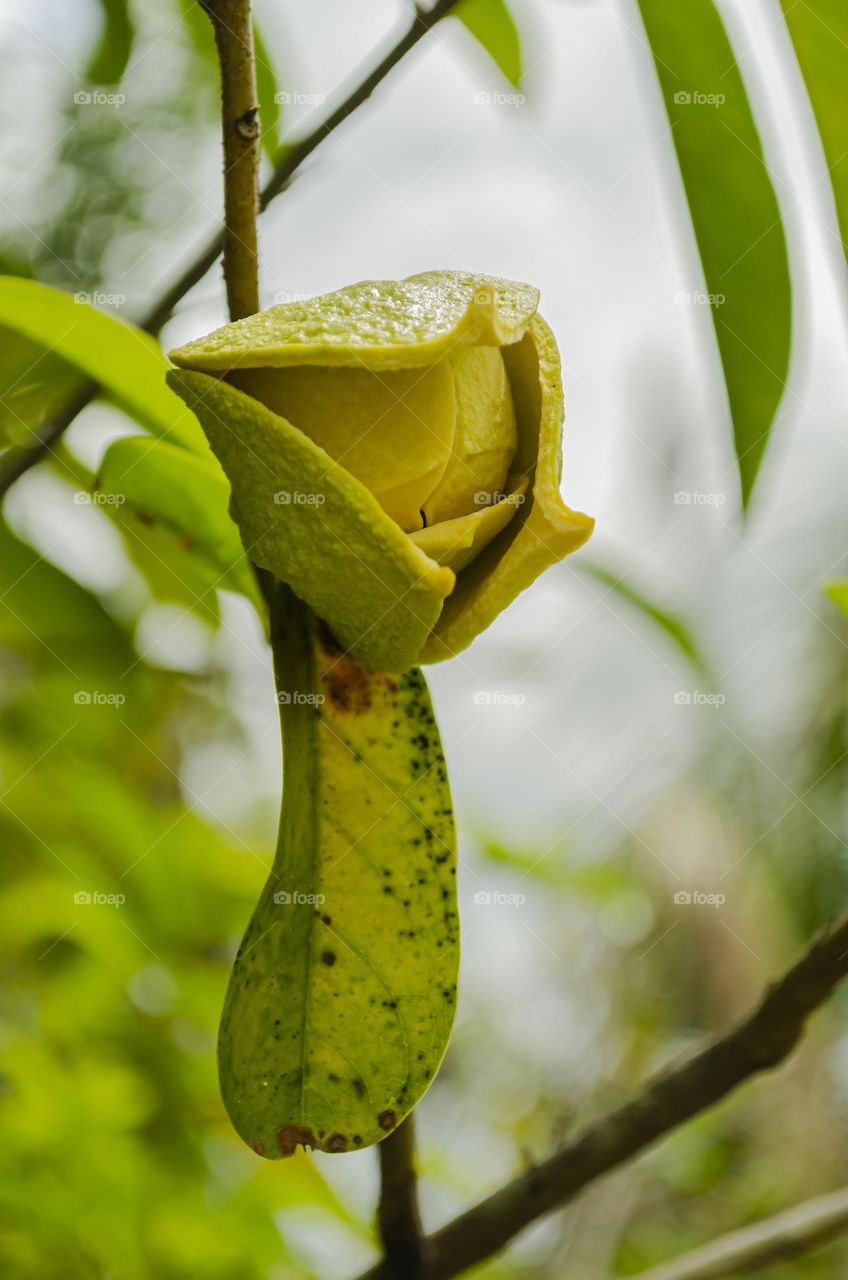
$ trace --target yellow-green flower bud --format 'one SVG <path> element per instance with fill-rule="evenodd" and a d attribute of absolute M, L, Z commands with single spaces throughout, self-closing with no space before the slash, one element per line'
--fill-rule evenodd
<path fill-rule="evenodd" d="M 232 324 L 172 352 L 171 385 L 194 410 L 233 487 L 231 508 L 249 557 L 282 579 L 328 623 L 344 648 L 367 666 L 392 671 L 449 657 L 469 644 L 541 571 L 581 545 L 591 534 L 593 520 L 566 507 L 560 496 L 562 400 L 558 349 L 549 328 L 536 314 L 538 291 L 526 285 L 458 272 L 433 272 L 396 282 L 366 282 L 304 302 L 281 305 Z"/>

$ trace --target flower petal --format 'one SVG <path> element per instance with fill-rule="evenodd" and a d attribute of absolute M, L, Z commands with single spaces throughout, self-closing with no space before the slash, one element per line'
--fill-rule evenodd
<path fill-rule="evenodd" d="M 518 517 L 463 571 L 423 651 L 421 661 L 437 663 L 461 651 L 545 569 L 582 545 L 592 533 L 594 520 L 567 507 L 560 496 L 562 399 L 559 353 L 552 333 L 541 317 L 534 317 L 522 342 L 503 350 L 511 385 L 519 435 L 516 463 L 519 473 L 532 474 L 530 500 L 521 510 Z"/>
<path fill-rule="evenodd" d="M 456 429 L 453 445 L 445 471 L 432 493 L 422 505 L 427 526 L 472 513 L 482 503 L 477 494 L 487 494 L 486 503 L 491 505 L 503 493 L 517 443 L 514 409 L 502 353 L 498 347 L 464 347 L 445 362 L 453 371 L 456 393 Z"/>
<path fill-rule="evenodd" d="M 519 341 L 538 305 L 538 291 L 530 286 L 497 278 L 452 271 L 436 271 L 398 281 L 366 281 L 320 297 L 276 306 L 225 326 L 169 353 L 177 366 L 210 372 L 262 366 L 321 365 L 357 365 L 373 369 L 411 368 L 434 363 L 460 344 L 499 346 Z"/>
<path fill-rule="evenodd" d="M 167 380 L 197 416 L 232 486 L 231 510 L 249 557 L 284 581 L 328 623 L 342 647 L 366 665 L 379 670 L 402 671 L 415 664 L 456 577 L 426 556 L 382 509 L 366 488 L 322 449 L 289 422 L 227 383 L 202 373 L 172 370 Z"/>
<path fill-rule="evenodd" d="M 432 559 L 457 573 L 472 561 L 511 521 L 522 503 L 528 482 L 525 477 L 512 493 L 503 497 L 500 501 L 471 514 L 444 521 L 409 535 L 411 540 Z"/>
<path fill-rule="evenodd" d="M 302 431 L 369 489 L 387 513 L 406 531 L 422 528 L 421 509 L 446 470 L 455 434 L 456 404 L 454 377 L 449 362 L 443 361 L 429 368 L 378 372 L 360 368 L 331 368 L 310 366 L 235 370 L 227 379 Z"/>

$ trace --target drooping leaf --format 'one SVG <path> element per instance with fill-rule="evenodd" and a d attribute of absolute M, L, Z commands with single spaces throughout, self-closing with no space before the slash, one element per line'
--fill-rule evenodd
<path fill-rule="evenodd" d="M 0 324 L 48 351 L 102 385 L 110 398 L 152 432 L 209 457 L 209 448 L 195 419 L 164 381 L 169 364 L 157 342 L 135 326 L 104 313 L 70 295 L 34 281 L 7 276 L 0 278 Z"/>
<path fill-rule="evenodd" d="M 668 116 L 704 274 L 709 303 L 725 377 L 744 504 L 750 497 L 787 376 L 791 335 L 791 285 L 780 209 L 764 160 L 761 143 L 736 58 L 713 0 L 690 0 L 685 4 L 670 4 L 665 0 L 639 0 Z"/>
<path fill-rule="evenodd" d="M 595 561 L 582 557 L 578 563 L 579 571 L 594 579 L 627 604 L 637 610 L 668 637 L 684 656 L 709 683 L 713 683 L 708 664 L 689 628 L 678 615 L 651 600 L 645 593 L 633 587 L 618 574 Z"/>
<path fill-rule="evenodd" d="M 36 342 L 4 326 L 0 328 L 0 446 L 27 446 L 42 426 L 81 390 L 85 380 L 73 367 Z"/>
<path fill-rule="evenodd" d="M 491 57 L 507 80 L 516 87 L 520 87 L 523 69 L 520 37 L 508 5 L 502 0 L 462 0 L 454 12 Z"/>
<path fill-rule="evenodd" d="M 828 584 L 825 589 L 828 596 L 832 601 L 844 614 L 848 615 L 848 581 L 835 581 Z"/>
<path fill-rule="evenodd" d="M 280 129 L 280 121 L 279 88 L 273 60 L 260 28 L 254 22 L 254 38 L 257 94 L 259 107 L 262 145 L 272 163 L 276 161 L 281 146 Z"/>
<path fill-rule="evenodd" d="M 843 0 L 811 0 L 801 3 L 796 0 L 782 0 L 785 17 L 806 84 L 819 130 L 833 190 L 844 251 L 848 257 L 848 112 L 845 101 L 846 55 L 848 48 L 848 8 Z"/>
<path fill-rule="evenodd" d="M 115 85 L 121 80 L 129 62 L 135 36 L 135 27 L 130 10 L 129 0 L 99 0 L 103 13 L 103 26 L 99 41 L 93 52 L 86 69 L 86 78 L 93 83 L 103 85 Z"/>
<path fill-rule="evenodd" d="M 118 439 L 106 450 L 95 487 L 104 507 L 124 532 L 130 554 L 148 580 L 155 596 L 217 615 L 216 589 L 239 591 L 260 607 L 260 596 L 237 529 L 228 513 L 229 485 L 213 461 L 167 443 L 140 435 Z"/>
<path fill-rule="evenodd" d="M 220 1079 L 225 1104 L 238 1133 L 260 1154 L 272 1159 L 291 1154 L 299 1143 L 331 1152 L 357 1149 L 379 1141 L 402 1120 L 429 1086 L 444 1053 L 454 1014 L 459 947 L 454 826 L 445 764 L 426 685 L 418 669 L 397 678 L 363 668 L 332 645 L 320 624 L 284 586 L 272 622 L 282 714 L 284 769 L 281 833 L 275 862 L 236 959 L 223 1014 L 219 1042 Z"/>

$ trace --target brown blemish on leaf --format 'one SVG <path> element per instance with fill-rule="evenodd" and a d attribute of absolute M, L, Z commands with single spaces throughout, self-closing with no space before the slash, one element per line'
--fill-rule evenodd
<path fill-rule="evenodd" d="M 264 1155 L 265 1149 L 264 1143 L 261 1141 L 256 1141 L 253 1145 L 253 1149 L 259 1156 Z"/>
<path fill-rule="evenodd" d="M 328 1152 L 341 1152 L 347 1150 L 348 1141 L 346 1135 L 337 1133 L 330 1136 L 324 1145 L 324 1150 Z"/>
<path fill-rule="evenodd" d="M 318 1143 L 312 1130 L 307 1127 L 295 1125 L 284 1125 L 277 1132 L 277 1143 L 282 1156 L 290 1156 L 294 1153 L 298 1145 L 305 1147 L 316 1147 Z"/>
<path fill-rule="evenodd" d="M 330 702 L 335 709 L 354 714 L 360 714 L 369 710 L 372 704 L 372 696 L 370 674 L 367 669 L 350 657 L 342 655 L 337 658 L 324 673 L 322 683 Z"/>
<path fill-rule="evenodd" d="M 387 1132 L 395 1128 L 396 1124 L 396 1114 L 394 1110 L 386 1109 L 378 1115 L 377 1119 L 379 1127 Z"/>
<path fill-rule="evenodd" d="M 324 950 L 321 955 L 321 959 L 324 964 L 330 966 L 334 965 L 336 961 L 336 957 L 335 953 L 329 950 Z"/>

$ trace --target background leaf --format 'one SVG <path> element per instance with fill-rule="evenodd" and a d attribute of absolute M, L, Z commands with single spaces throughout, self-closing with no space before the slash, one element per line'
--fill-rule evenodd
<path fill-rule="evenodd" d="M 627 604 L 637 610 L 668 637 L 683 655 L 709 683 L 713 683 L 708 665 L 695 640 L 690 629 L 678 615 L 654 602 L 645 594 L 636 588 L 621 575 L 584 556 L 577 563 L 578 571 L 594 579 Z"/>
<path fill-rule="evenodd" d="M 272 164 L 276 161 L 281 146 L 280 127 L 281 113 L 278 98 L 279 87 L 272 57 L 258 24 L 254 23 L 254 37 L 257 93 L 260 112 L 261 136 L 262 145 Z"/>
<path fill-rule="evenodd" d="M 131 557 L 144 574 L 157 598 L 177 602 L 217 617 L 216 589 L 231 589 L 246 595 L 262 611 L 261 599 L 237 529 L 228 512 L 229 485 L 213 461 L 161 441 L 133 435 L 113 442 L 105 453 L 95 487 L 105 500 L 104 507 L 123 531 Z"/>
<path fill-rule="evenodd" d="M 785 17 L 806 84 L 819 130 L 835 198 L 837 214 L 844 250 L 848 256 L 848 112 L 845 101 L 846 59 L 848 52 L 848 7 L 843 0 L 817 0 L 813 3 L 802 3 L 797 0 L 782 0 Z"/>
<path fill-rule="evenodd" d="M 690 0 L 685 4 L 668 4 L 666 0 L 639 0 L 668 116 L 704 272 L 707 293 L 722 301 L 711 309 L 727 387 L 744 503 L 748 503 L 787 376 L 791 339 L 791 292 L 786 246 L 780 211 L 764 159 L 762 148 L 735 55 L 713 0 Z M 717 105 L 702 98 L 718 94 Z"/>
<path fill-rule="evenodd" d="M 523 69 L 519 34 L 509 8 L 503 0 L 462 0 L 454 12 L 491 57 L 508 81 L 516 87 L 520 87 Z"/>
<path fill-rule="evenodd" d="M 0 276 L 0 323 L 76 367 L 82 373 L 100 383 L 119 406 L 154 433 L 211 457 L 210 452 L 197 421 L 165 383 L 168 362 L 157 342 L 135 326 L 101 312 L 70 295 L 31 280 Z"/>
<path fill-rule="evenodd" d="M 103 27 L 99 42 L 93 51 L 86 70 L 86 78 L 93 83 L 103 85 L 115 85 L 121 80 L 129 62 L 135 36 L 135 25 L 132 19 L 128 0 L 99 0 L 103 13 Z"/>

